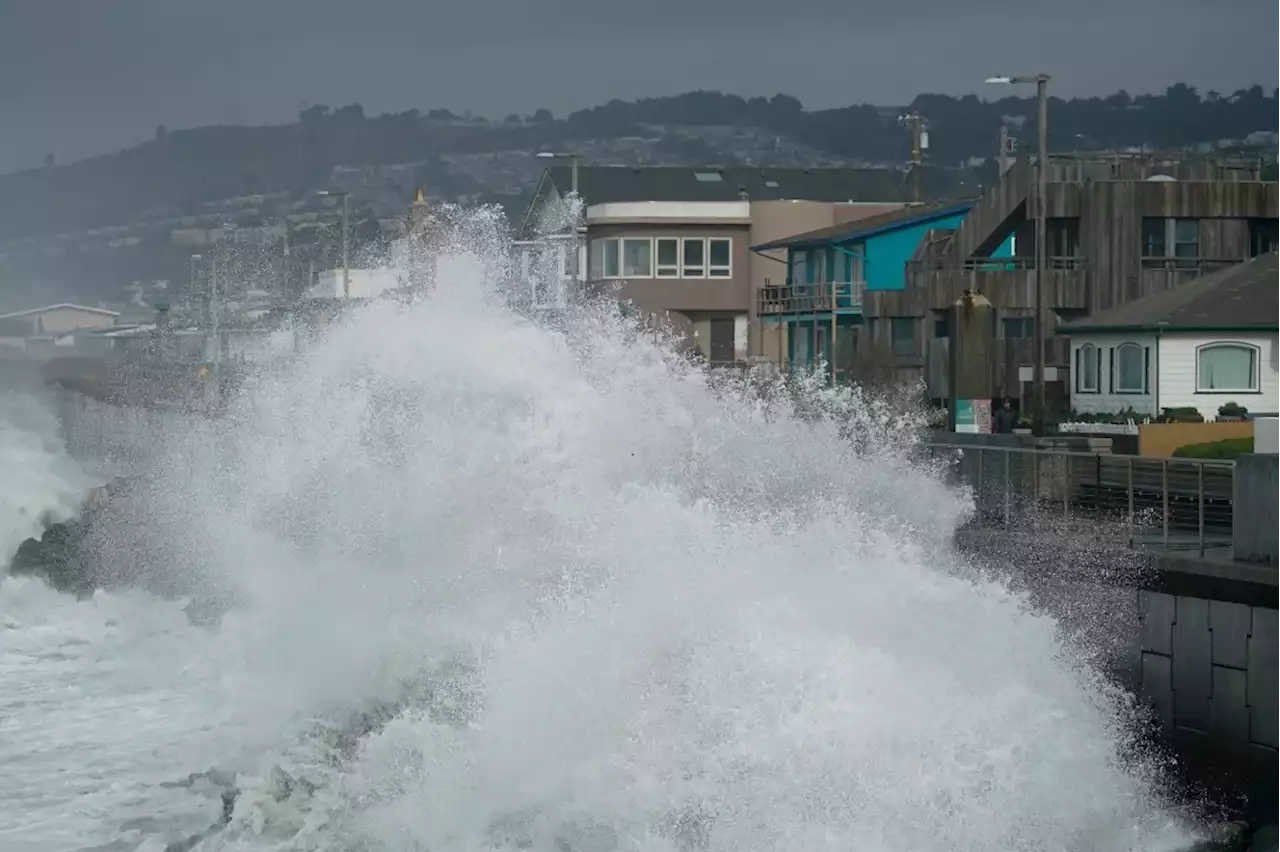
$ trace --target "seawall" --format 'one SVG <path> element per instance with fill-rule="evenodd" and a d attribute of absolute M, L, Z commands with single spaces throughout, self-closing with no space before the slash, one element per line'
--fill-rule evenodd
<path fill-rule="evenodd" d="M 1275 778 L 1278 760 L 1277 607 L 1277 458 L 1273 455 L 1243 456 L 1234 464 L 1147 460 L 1095 452 L 1086 439 L 1073 439 L 1065 449 L 1038 449 L 1024 436 L 945 436 L 933 453 L 953 453 L 955 480 L 974 490 L 979 513 L 971 525 L 957 534 L 958 545 L 981 561 L 996 564 L 1058 615 L 1083 622 L 1093 641 L 1114 641 L 1109 664 L 1139 691 L 1171 738 L 1188 750 Z M 1080 595 L 1081 583 L 1099 590 Z"/>

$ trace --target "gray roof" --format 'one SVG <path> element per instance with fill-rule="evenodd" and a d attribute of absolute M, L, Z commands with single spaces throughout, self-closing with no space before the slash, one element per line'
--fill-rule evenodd
<path fill-rule="evenodd" d="M 1067 333 L 1145 330 L 1190 331 L 1276 331 L 1280 309 L 1277 254 L 1269 253 L 1192 280 L 1182 285 L 1061 326 L 1060 331 Z"/>
<path fill-rule="evenodd" d="M 864 201 L 894 201 L 903 199 L 903 174 L 890 169 L 852 168 L 761 168 L 581 166 L 579 170 L 579 193 L 588 204 L 643 201 L 737 201 L 743 191 L 752 200 L 804 200 L 833 202 Z M 552 166 L 544 176 L 562 193 L 568 193 L 571 185 L 571 166 Z"/>

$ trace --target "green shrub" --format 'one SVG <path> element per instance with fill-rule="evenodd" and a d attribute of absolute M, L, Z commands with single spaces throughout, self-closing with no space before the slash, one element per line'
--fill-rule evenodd
<path fill-rule="evenodd" d="M 1196 407 L 1178 407 L 1176 408 L 1163 408 L 1161 414 L 1156 420 L 1160 423 L 1201 423 L 1205 420 Z"/>
<path fill-rule="evenodd" d="M 1172 453 L 1172 457 L 1210 460 L 1232 460 L 1243 454 L 1253 453 L 1254 439 L 1251 437 L 1232 438 L 1209 442 L 1186 445 L 1178 448 Z"/>

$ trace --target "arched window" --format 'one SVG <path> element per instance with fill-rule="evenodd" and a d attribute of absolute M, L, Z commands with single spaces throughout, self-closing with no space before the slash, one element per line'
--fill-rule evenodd
<path fill-rule="evenodd" d="M 1144 348 L 1134 343 L 1124 343 L 1115 348 L 1114 383 L 1115 393 L 1138 394 L 1146 393 L 1146 369 Z"/>
<path fill-rule="evenodd" d="M 1197 391 L 1210 393 L 1233 392 L 1257 392 L 1259 388 L 1259 350 L 1257 346 L 1241 343 L 1211 343 L 1197 348 Z"/>
<path fill-rule="evenodd" d="M 1084 344 L 1077 350 L 1076 363 L 1076 388 L 1079 393 L 1099 393 L 1099 351 L 1093 344 Z"/>

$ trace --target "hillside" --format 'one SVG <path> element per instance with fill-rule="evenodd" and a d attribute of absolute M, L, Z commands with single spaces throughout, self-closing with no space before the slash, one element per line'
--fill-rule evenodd
<path fill-rule="evenodd" d="M 425 184 L 432 195 L 466 202 L 497 201 L 519 209 L 542 165 L 531 153 L 546 149 L 577 150 L 593 163 L 794 166 L 901 165 L 908 157 L 908 136 L 897 117 L 905 110 L 864 104 L 829 110 L 807 110 L 792 96 L 745 98 L 713 92 L 695 92 L 673 97 L 611 102 L 558 119 L 545 110 L 495 121 L 440 110 L 367 116 L 357 103 L 337 109 L 311 106 L 292 124 L 260 127 L 219 126 L 177 131 L 156 128 L 152 141 L 115 154 L 0 176 L 0 290 L 53 281 L 73 290 L 100 278 L 116 287 L 135 278 L 180 277 L 191 248 L 178 245 L 172 235 L 181 228 L 213 228 L 226 223 L 249 229 L 319 210 L 315 190 L 336 185 L 350 190 L 359 218 L 368 221 L 397 214 L 415 184 Z M 1258 86 L 1226 96 L 1178 83 L 1160 94 L 1051 101 L 1051 145 L 1055 150 L 1210 149 L 1277 128 L 1277 95 Z M 924 116 L 931 134 L 927 162 L 936 169 L 961 169 L 993 155 L 1002 122 L 1026 151 L 1034 144 L 1034 98 L 1014 96 L 987 102 L 973 96 L 920 95 L 910 106 Z M 982 178 L 956 178 L 957 185 Z M 96 239 L 77 237 L 96 230 Z"/>

